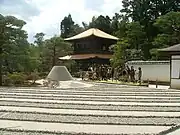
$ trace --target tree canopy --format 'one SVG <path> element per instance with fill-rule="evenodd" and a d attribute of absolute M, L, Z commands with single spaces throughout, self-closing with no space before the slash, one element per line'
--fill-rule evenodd
<path fill-rule="evenodd" d="M 64 38 L 70 37 L 75 35 L 81 33 L 84 29 L 77 24 L 76 25 L 72 18 L 70 13 L 67 17 L 66 15 L 62 21 L 61 21 L 60 25 L 61 37 Z"/>
<path fill-rule="evenodd" d="M 18 18 L 11 16 L 4 16 L 0 14 L 0 85 L 2 85 L 2 72 L 9 72 L 11 73 L 15 71 L 27 71 L 28 63 L 29 58 L 28 53 L 29 46 L 27 45 L 29 44 L 27 40 L 27 32 L 21 29 L 26 23 L 22 20 L 16 19 Z"/>

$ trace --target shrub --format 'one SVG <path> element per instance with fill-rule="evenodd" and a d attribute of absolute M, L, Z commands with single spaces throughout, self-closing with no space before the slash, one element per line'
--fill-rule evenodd
<path fill-rule="evenodd" d="M 36 83 L 34 82 L 40 78 L 38 73 L 36 72 L 34 72 L 26 76 L 26 80 L 28 81 L 31 80 L 34 85 Z"/>
<path fill-rule="evenodd" d="M 80 72 L 75 72 L 71 74 L 73 77 L 77 77 L 77 78 L 81 77 Z"/>
<path fill-rule="evenodd" d="M 16 72 L 11 74 L 5 75 L 4 75 L 2 79 L 3 79 L 3 85 L 6 86 L 19 86 L 23 87 L 24 86 L 29 86 L 27 87 L 32 86 L 36 86 L 38 85 L 34 82 L 39 79 L 39 74 L 35 72 L 32 73 L 27 75 L 24 73 L 18 73 Z"/>
<path fill-rule="evenodd" d="M 6 80 L 10 81 L 10 84 L 12 84 L 16 86 L 19 85 L 17 86 L 22 85 L 26 82 L 25 81 L 26 75 L 22 73 L 15 73 L 17 72 L 10 74 L 8 75 L 8 79 Z"/>
<path fill-rule="evenodd" d="M 41 72 L 40 74 L 39 72 L 39 77 L 44 78 L 46 78 L 48 74 L 47 72 Z"/>
<path fill-rule="evenodd" d="M 3 81 L 3 85 L 5 86 L 9 86 L 13 85 L 12 81 L 7 75 L 3 75 L 2 79 Z"/>

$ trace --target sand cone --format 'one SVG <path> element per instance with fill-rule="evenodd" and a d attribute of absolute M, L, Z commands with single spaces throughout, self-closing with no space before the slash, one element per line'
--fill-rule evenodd
<path fill-rule="evenodd" d="M 65 66 L 54 66 L 51 70 L 46 79 L 48 79 L 56 81 L 68 81 L 73 80 L 73 78 Z"/>

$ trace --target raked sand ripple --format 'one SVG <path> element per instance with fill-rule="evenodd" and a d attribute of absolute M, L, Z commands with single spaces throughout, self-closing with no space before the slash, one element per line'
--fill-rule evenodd
<path fill-rule="evenodd" d="M 77 134 L 83 133 L 84 134 L 157 134 L 161 132 L 168 132 L 169 129 L 179 124 L 180 122 L 180 91 L 176 90 L 162 90 L 143 87 L 125 86 L 105 84 L 96 84 L 77 81 L 61 83 L 61 87 L 57 89 L 39 88 L 0 88 L 0 134 L 16 134 L 20 135 L 25 134 L 29 134 L 33 135 L 38 134 L 52 135 L 54 133 Z"/>

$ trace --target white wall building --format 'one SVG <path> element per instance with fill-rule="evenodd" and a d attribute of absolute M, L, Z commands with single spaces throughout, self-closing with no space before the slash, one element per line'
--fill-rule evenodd
<path fill-rule="evenodd" d="M 180 55 L 172 55 L 171 58 L 171 88 L 176 88 L 180 89 Z"/>
<path fill-rule="evenodd" d="M 179 44 L 166 48 L 159 50 L 163 52 L 164 52 L 170 55 L 170 83 L 171 87 L 170 85 L 171 88 L 180 89 L 180 44 Z"/>

